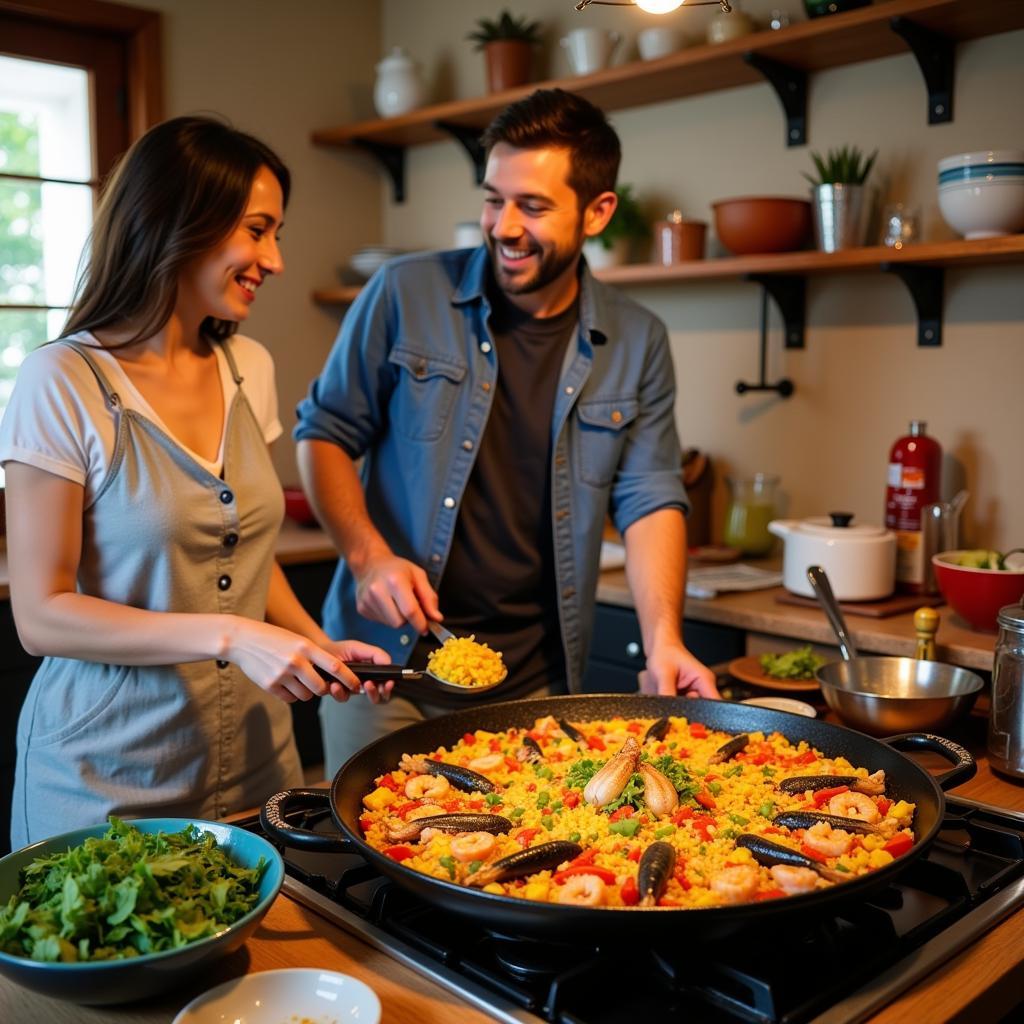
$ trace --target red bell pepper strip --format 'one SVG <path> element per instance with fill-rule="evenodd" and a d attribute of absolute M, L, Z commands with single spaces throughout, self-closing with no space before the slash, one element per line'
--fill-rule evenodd
<path fill-rule="evenodd" d="M 563 801 L 565 808 L 574 809 L 579 805 L 581 797 L 578 792 L 571 790 L 564 794 Z"/>
<path fill-rule="evenodd" d="M 613 822 L 632 817 L 634 813 L 634 808 L 630 805 L 627 804 L 617 810 L 610 815 L 609 821 Z"/>
<path fill-rule="evenodd" d="M 893 802 L 889 799 L 883 796 L 879 796 L 876 800 L 876 805 L 881 815 L 885 816 L 891 807 Z"/>
<path fill-rule="evenodd" d="M 474 733 L 467 732 L 462 736 L 463 741 L 467 744 L 475 744 L 476 738 Z"/>
<path fill-rule="evenodd" d="M 682 887 L 684 891 L 688 891 L 691 887 L 691 883 L 686 876 L 685 871 L 685 863 L 677 862 L 673 872 L 673 876 L 676 882 Z"/>
<path fill-rule="evenodd" d="M 705 790 L 702 790 L 696 794 L 695 799 L 701 806 L 707 809 L 714 809 L 718 806 L 710 793 Z"/>
<path fill-rule="evenodd" d="M 413 856 L 414 852 L 409 846 L 395 846 L 384 850 L 383 854 L 399 863 Z"/>
<path fill-rule="evenodd" d="M 631 848 L 627 859 L 634 862 L 639 862 L 641 855 L 641 848 L 639 845 Z"/>
<path fill-rule="evenodd" d="M 373 821 L 369 816 L 363 816 L 359 818 L 359 823 L 360 827 L 364 833 L 368 832 L 371 827 L 372 827 Z"/>
<path fill-rule="evenodd" d="M 630 876 L 623 884 L 620 892 L 623 903 L 627 906 L 636 906 L 639 902 L 640 896 L 636 880 Z"/>
<path fill-rule="evenodd" d="M 506 768 L 510 771 L 514 772 L 521 771 L 522 766 L 513 756 L 505 756 L 504 761 Z"/>
<path fill-rule="evenodd" d="M 883 850 L 895 858 L 897 858 L 908 852 L 914 846 L 914 839 L 904 834 L 899 834 L 894 836 L 883 846 Z"/>
<path fill-rule="evenodd" d="M 616 872 L 590 864 L 588 865 L 571 865 L 555 874 L 552 880 L 557 884 L 562 884 L 570 877 L 577 875 L 592 875 L 597 877 L 607 884 L 614 884 L 616 880 Z"/>
<path fill-rule="evenodd" d="M 683 806 L 674 814 L 671 820 L 674 825 L 679 826 L 686 820 L 694 818 L 694 810 L 688 806 Z"/>
<path fill-rule="evenodd" d="M 693 818 L 693 825 L 694 831 L 700 835 L 703 841 L 707 842 L 711 840 L 711 836 L 708 829 L 717 825 L 716 820 L 710 816 L 701 816 Z"/>
<path fill-rule="evenodd" d="M 491 752 L 500 752 L 502 748 L 500 738 L 496 737 L 489 740 L 489 748 Z"/>
<path fill-rule="evenodd" d="M 523 848 L 529 847 L 533 839 L 543 829 L 536 827 L 532 828 L 526 828 L 519 832 L 514 838 Z"/>
<path fill-rule="evenodd" d="M 705 726 L 703 723 L 695 722 L 689 724 L 689 730 L 692 737 L 700 739 L 706 738 L 708 734 Z"/>
<path fill-rule="evenodd" d="M 607 748 L 605 742 L 600 736 L 595 735 L 587 738 L 587 742 L 588 748 L 600 751 L 605 751 Z"/>
<path fill-rule="evenodd" d="M 794 765 L 808 765 L 817 761 L 818 757 L 813 750 L 809 750 L 801 754 L 791 760 Z"/>
<path fill-rule="evenodd" d="M 395 792 L 400 791 L 402 787 L 400 785 L 389 772 L 380 778 L 379 785 Z"/>
<path fill-rule="evenodd" d="M 642 730 L 643 732 L 643 727 L 640 723 L 636 722 L 630 722 L 626 727 L 628 731 L 639 734 Z"/>
<path fill-rule="evenodd" d="M 598 851 L 596 847 L 591 847 L 570 862 L 570 866 L 588 865 L 593 863 L 597 855 Z"/>
<path fill-rule="evenodd" d="M 827 863 L 828 858 L 820 853 L 812 847 L 805 843 L 801 843 L 801 852 L 810 859 L 820 863 Z"/>
<path fill-rule="evenodd" d="M 756 901 L 763 901 L 785 897 L 786 894 L 782 889 L 774 888 L 756 895 Z"/>
<path fill-rule="evenodd" d="M 845 785 L 835 787 L 816 791 L 813 795 L 813 802 L 816 807 L 820 807 L 832 799 L 833 797 L 849 791 L 849 787 Z"/>

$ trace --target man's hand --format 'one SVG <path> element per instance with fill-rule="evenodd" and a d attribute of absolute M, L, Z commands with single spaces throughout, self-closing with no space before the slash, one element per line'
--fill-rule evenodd
<path fill-rule="evenodd" d="M 389 555 L 364 564 L 356 575 L 357 584 L 356 595 L 357 610 L 362 616 L 397 629 L 408 623 L 420 634 L 426 633 L 428 620 L 442 621 L 437 594 L 431 586 L 423 569 L 411 562 L 393 555 Z"/>
<path fill-rule="evenodd" d="M 697 659 L 680 643 L 658 647 L 648 656 L 646 669 L 639 674 L 640 692 L 673 697 L 678 693 L 684 693 L 688 696 L 720 699 L 713 673 Z"/>

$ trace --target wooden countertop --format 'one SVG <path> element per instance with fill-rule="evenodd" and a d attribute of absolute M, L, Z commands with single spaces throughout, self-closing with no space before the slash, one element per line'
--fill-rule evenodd
<path fill-rule="evenodd" d="M 349 973 L 370 985 L 380 996 L 385 1024 L 483 1024 L 492 1019 L 418 974 L 282 895 L 276 900 L 262 924 L 243 949 L 219 963 L 173 994 L 122 1007 L 85 1008 L 33 993 L 0 978 L 0 1020 L 30 1024 L 170 1024 L 177 1012 L 195 996 L 215 985 L 242 974 L 296 966 L 317 967 Z M 995 1022 L 1019 1005 L 1024 991 L 1024 911 L 1019 911 L 868 1020 L 870 1024 L 904 1024 L 907 1020 Z M 975 778 L 956 789 L 954 794 L 1024 812 L 1024 786 L 991 773 L 984 756 L 984 717 L 974 714 L 951 735 L 979 757 L 979 769 Z M 937 757 L 925 761 L 928 768 L 944 767 Z"/>
<path fill-rule="evenodd" d="M 835 636 L 823 612 L 816 608 L 781 604 L 775 598 L 784 588 L 777 587 L 758 591 L 726 593 L 710 600 L 686 598 L 685 619 L 730 626 L 756 633 L 767 634 L 835 646 Z M 936 639 L 938 660 L 981 671 L 991 671 L 996 634 L 977 632 L 964 625 L 947 606 L 940 606 L 940 627 Z M 913 657 L 916 643 L 912 611 L 880 619 L 853 615 L 844 616 L 859 652 Z M 606 571 L 601 574 L 597 594 L 598 602 L 630 608 L 634 606 L 624 569 Z"/>

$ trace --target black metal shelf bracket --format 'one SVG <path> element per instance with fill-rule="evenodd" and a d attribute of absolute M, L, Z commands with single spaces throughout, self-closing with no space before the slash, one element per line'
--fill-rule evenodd
<path fill-rule="evenodd" d="M 806 280 L 803 276 L 772 274 L 768 275 L 748 274 L 744 279 L 760 284 L 775 302 L 783 319 L 785 328 L 784 345 L 786 349 L 804 349 Z"/>
<path fill-rule="evenodd" d="M 443 121 L 434 121 L 434 127 L 452 136 L 465 150 L 469 157 L 474 169 L 475 184 L 479 185 L 483 183 L 486 161 L 486 154 L 480 140 L 481 136 L 481 130 L 462 125 Z"/>
<path fill-rule="evenodd" d="M 787 146 L 805 145 L 806 141 L 807 81 L 807 73 L 751 51 L 743 54 L 745 62 L 760 72 L 774 88 L 782 105 L 786 119 L 786 140 Z"/>
<path fill-rule="evenodd" d="M 901 279 L 909 291 L 914 302 L 918 318 L 918 347 L 940 347 L 942 343 L 942 326 L 944 291 L 944 268 L 889 262 L 882 262 L 880 268 L 885 272 L 894 274 Z"/>
<path fill-rule="evenodd" d="M 928 95 L 928 124 L 952 122 L 953 117 L 954 82 L 955 74 L 955 44 L 951 39 L 903 17 L 894 17 L 890 19 L 890 28 L 903 39 L 914 54 L 923 75 Z"/>
<path fill-rule="evenodd" d="M 755 384 L 739 380 L 735 386 L 736 393 L 740 395 L 756 392 L 775 392 L 782 398 L 788 398 L 794 393 L 795 387 L 790 378 L 782 378 L 773 384 L 767 381 L 768 314 L 768 299 L 770 290 L 767 282 L 780 279 L 749 277 L 762 284 L 760 327 L 759 366 L 759 380 Z M 798 281 L 803 286 L 803 278 L 789 278 L 788 281 Z M 787 321 L 787 339 L 789 331 L 789 325 Z M 801 300 L 801 320 L 803 307 Z"/>
<path fill-rule="evenodd" d="M 387 173 L 391 180 L 393 198 L 396 203 L 402 203 L 405 199 L 405 146 L 374 142 L 356 138 L 352 143 L 372 155 Z"/>

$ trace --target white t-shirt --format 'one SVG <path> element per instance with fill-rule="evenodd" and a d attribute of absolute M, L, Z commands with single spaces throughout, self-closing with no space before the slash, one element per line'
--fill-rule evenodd
<path fill-rule="evenodd" d="M 99 383 L 83 357 L 65 345 L 47 344 L 29 354 L 19 368 L 15 386 L 0 425 L 0 463 L 20 461 L 85 486 L 85 508 L 90 505 L 106 475 L 113 452 L 116 433 L 115 413 L 107 407 Z M 228 342 L 241 378 L 245 395 L 268 444 L 284 433 L 279 419 L 272 358 L 262 344 L 236 333 Z M 172 433 L 127 376 L 112 353 L 103 349 L 89 331 L 69 336 L 95 350 L 95 359 L 125 407 L 145 416 L 173 439 Z M 237 389 L 220 344 L 213 345 L 224 397 L 225 419 Z M 217 477 L 223 470 L 224 437 L 223 431 L 216 461 L 211 462 L 181 444 L 193 459 Z"/>

